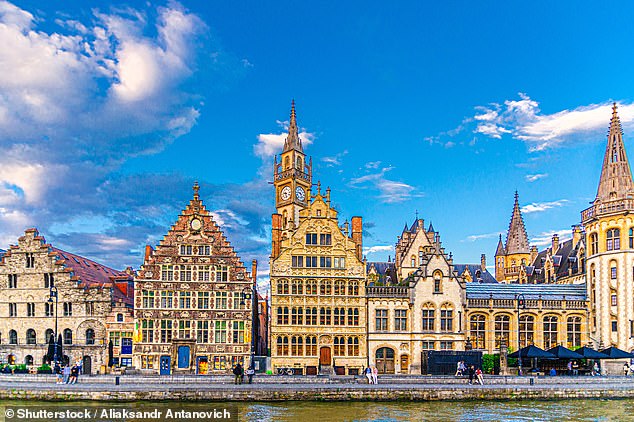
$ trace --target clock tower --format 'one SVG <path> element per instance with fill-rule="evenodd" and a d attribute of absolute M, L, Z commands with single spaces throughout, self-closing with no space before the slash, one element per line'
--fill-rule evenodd
<path fill-rule="evenodd" d="M 283 150 L 279 158 L 275 156 L 274 171 L 274 183 L 276 195 L 276 208 L 282 231 L 292 230 L 299 225 L 299 211 L 308 206 L 310 199 L 310 190 L 312 182 L 312 158 L 307 164 L 296 122 L 295 104 L 293 99 L 289 127 Z"/>

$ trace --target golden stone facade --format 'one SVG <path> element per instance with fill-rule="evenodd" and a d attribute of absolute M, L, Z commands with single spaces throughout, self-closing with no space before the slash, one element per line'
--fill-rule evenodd
<path fill-rule="evenodd" d="M 145 262 L 136 276 L 134 363 L 136 367 L 148 372 L 166 374 L 175 373 L 227 373 L 236 363 L 249 364 L 251 353 L 253 283 L 256 276 L 249 273 L 199 197 L 199 189 L 196 183 L 193 197 L 156 249 L 146 248 Z"/>
<path fill-rule="evenodd" d="M 307 165 L 297 130 L 294 105 L 293 104 L 289 133 L 278 165 L 276 158 L 274 173 L 277 212 L 272 216 L 272 250 L 270 270 L 271 290 L 271 363 L 274 371 L 283 368 L 291 368 L 297 374 L 335 373 L 340 374 L 358 374 L 367 365 L 365 267 L 361 254 L 362 242 L 362 218 L 353 216 L 351 226 L 346 222 L 343 229 L 339 226 L 337 211 L 331 206 L 329 189 L 324 197 L 318 187 L 316 196 L 311 197 L 311 167 Z"/>
<path fill-rule="evenodd" d="M 108 334 L 105 322 L 117 302 L 131 307 L 133 290 L 131 272 L 122 272 L 111 269 L 86 258 L 53 247 L 34 229 L 28 229 L 18 240 L 17 244 L 10 247 L 0 263 L 0 331 L 1 335 L 0 354 L 4 362 L 39 366 L 45 362 L 51 335 L 62 340 L 60 361 L 74 363 L 81 361 L 83 373 L 103 372 L 108 363 L 107 358 Z M 57 334 L 55 332 L 57 315 Z M 57 305 L 54 297 L 56 291 Z"/>

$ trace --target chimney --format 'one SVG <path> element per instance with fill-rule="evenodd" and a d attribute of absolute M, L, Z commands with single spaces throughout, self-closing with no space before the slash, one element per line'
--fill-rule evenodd
<path fill-rule="evenodd" d="M 486 271 L 486 256 L 485 254 L 481 254 L 481 271 L 484 272 Z"/>
<path fill-rule="evenodd" d="M 254 289 L 257 293 L 257 261 L 258 260 L 254 259 L 252 261 L 252 267 L 251 272 Z M 257 298 L 255 298 L 256 300 L 257 303 Z"/>
<path fill-rule="evenodd" d="M 559 247 L 559 239 L 558 234 L 554 234 L 552 237 L 552 255 L 555 255 Z"/>
<path fill-rule="evenodd" d="M 356 245 L 356 254 L 359 260 L 363 260 L 362 249 L 362 231 L 363 233 L 362 224 L 362 217 L 355 216 L 357 217 L 352 217 L 351 221 L 352 227 L 352 239 Z"/>
<path fill-rule="evenodd" d="M 153 249 L 150 245 L 146 245 L 145 248 L 145 253 L 144 262 L 147 262 L 149 259 L 153 251 Z"/>
<path fill-rule="evenodd" d="M 531 246 L 530 251 L 530 256 L 529 260 L 530 260 L 529 264 L 531 265 L 534 264 L 538 254 L 538 251 L 536 246 Z"/>
<path fill-rule="evenodd" d="M 272 250 L 271 255 L 273 259 L 277 258 L 280 254 L 281 249 L 282 229 L 282 215 L 278 214 L 272 214 Z"/>

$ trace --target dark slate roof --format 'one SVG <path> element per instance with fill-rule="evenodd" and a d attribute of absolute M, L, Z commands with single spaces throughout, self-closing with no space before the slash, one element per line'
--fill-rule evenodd
<path fill-rule="evenodd" d="M 480 264 L 454 264 L 454 268 L 458 273 L 459 275 L 463 274 L 468 266 L 469 270 L 473 277 L 473 282 L 488 283 L 497 283 L 497 281 L 493 275 L 487 270 L 483 272 Z"/>
<path fill-rule="evenodd" d="M 526 299 L 539 299 L 540 297 L 545 300 L 563 300 L 564 298 L 568 300 L 586 300 L 586 284 L 507 284 L 499 283 L 495 284 L 489 283 L 466 283 L 466 295 L 468 299 L 487 299 L 491 297 L 495 299 L 515 299 L 518 294 L 523 294 Z"/>
<path fill-rule="evenodd" d="M 379 276 L 379 281 L 384 282 L 386 276 L 390 276 L 391 283 L 395 284 L 398 282 L 398 278 L 394 262 L 366 262 L 366 269 L 368 272 L 373 265 L 376 271 Z"/>
<path fill-rule="evenodd" d="M 1 249 L 0 250 L 0 261 L 6 252 L 5 250 Z"/>
<path fill-rule="evenodd" d="M 573 249 L 573 240 L 570 239 L 560 243 L 559 248 L 552 258 L 556 279 L 569 276 L 569 269 L 572 269 L 572 274 L 579 274 L 579 262 L 577 255 L 581 242 L 579 242 Z M 527 274 L 531 283 L 542 283 L 546 282 L 545 278 L 544 265 L 551 248 L 540 251 L 532 265 L 526 267 Z"/>

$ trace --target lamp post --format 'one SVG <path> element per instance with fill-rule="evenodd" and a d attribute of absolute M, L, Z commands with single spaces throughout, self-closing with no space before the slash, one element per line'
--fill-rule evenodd
<path fill-rule="evenodd" d="M 55 326 L 54 337 L 55 341 L 54 346 L 54 354 L 53 358 L 54 364 L 57 364 L 59 356 L 58 355 L 58 292 L 57 287 L 51 284 L 49 294 L 48 303 L 53 304 L 53 297 L 55 300 Z"/>
<path fill-rule="evenodd" d="M 520 352 L 521 346 L 521 342 L 520 337 L 521 333 L 520 326 L 520 310 L 525 308 L 525 299 L 524 294 L 521 293 L 516 295 L 517 304 L 518 320 L 517 324 L 518 344 L 518 375 L 522 375 L 522 361 Z"/>
<path fill-rule="evenodd" d="M 257 306 L 257 293 L 255 290 L 255 286 L 251 287 L 245 287 L 242 291 L 242 298 L 241 305 L 245 305 L 247 300 L 252 300 L 251 313 L 251 331 L 250 354 L 251 356 L 250 367 L 254 367 L 255 343 L 255 306 Z"/>

